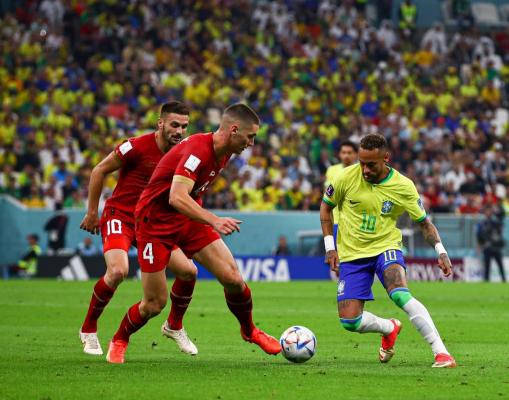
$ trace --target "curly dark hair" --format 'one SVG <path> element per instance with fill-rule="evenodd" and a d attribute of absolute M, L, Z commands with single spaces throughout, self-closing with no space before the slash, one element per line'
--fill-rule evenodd
<path fill-rule="evenodd" d="M 384 136 L 377 134 L 369 134 L 362 138 L 360 142 L 360 146 L 362 149 L 369 150 L 379 149 L 380 150 L 388 150 L 388 144 Z"/>

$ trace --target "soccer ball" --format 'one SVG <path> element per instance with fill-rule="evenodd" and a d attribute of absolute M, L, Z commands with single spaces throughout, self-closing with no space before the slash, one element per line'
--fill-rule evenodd
<path fill-rule="evenodd" d="M 310 359 L 315 354 L 317 343 L 316 338 L 312 331 L 305 327 L 301 326 L 292 326 L 283 332 L 281 336 L 280 341 L 283 356 L 288 360 L 295 363 L 302 363 Z"/>

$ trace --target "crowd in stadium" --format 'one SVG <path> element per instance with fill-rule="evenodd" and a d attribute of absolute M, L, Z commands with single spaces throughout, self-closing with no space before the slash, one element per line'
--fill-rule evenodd
<path fill-rule="evenodd" d="M 365 133 L 379 132 L 391 143 L 391 165 L 413 179 L 431 212 L 478 213 L 488 203 L 501 202 L 509 212 L 508 126 L 509 30 L 482 32 L 469 24 L 452 35 L 437 23 L 421 34 L 403 19 L 396 27 L 379 13 L 377 22 L 365 18 L 364 2 L 323 0 L 262 2 L 245 0 L 87 1 L 24 1 L 24 6 L 5 11 L 0 20 L 0 192 L 12 195 L 29 207 L 82 207 L 86 204 L 88 179 L 92 168 L 123 139 L 155 129 L 160 105 L 170 99 L 182 100 L 192 108 L 189 133 L 214 130 L 224 107 L 244 100 L 258 112 L 263 122 L 255 144 L 232 163 L 207 197 L 206 208 L 268 211 L 293 209 L 318 210 L 321 201 L 326 169 L 337 161 L 337 150 L 344 139 L 358 142 Z M 114 177 L 108 179 L 105 199 L 115 185 Z"/>

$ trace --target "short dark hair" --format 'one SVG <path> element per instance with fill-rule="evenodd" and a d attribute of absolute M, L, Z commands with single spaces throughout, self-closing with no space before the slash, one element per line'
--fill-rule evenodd
<path fill-rule="evenodd" d="M 388 150 L 388 144 L 384 136 L 377 134 L 369 134 L 367 135 L 361 139 L 360 143 L 360 147 L 363 149 L 368 150 L 376 150 L 374 149 L 383 150 Z"/>
<path fill-rule="evenodd" d="M 32 239 L 37 242 L 39 241 L 39 236 L 37 234 L 33 233 L 31 234 L 30 235 L 29 233 L 28 238 Z"/>
<path fill-rule="evenodd" d="M 247 105 L 242 103 L 237 103 L 228 107 L 224 110 L 223 115 L 250 124 L 260 125 L 260 119 L 254 110 Z"/>
<path fill-rule="evenodd" d="M 354 151 L 356 154 L 358 151 L 358 146 L 353 142 L 349 140 L 348 140 L 341 142 L 341 143 L 339 147 L 340 152 L 342 148 L 342 147 L 347 146 L 347 147 L 351 147 Z"/>
<path fill-rule="evenodd" d="M 189 115 L 190 111 L 189 107 L 185 104 L 181 102 L 177 101 L 171 101 L 166 103 L 161 106 L 160 115 L 161 119 L 172 113 L 178 114 L 181 115 Z"/>

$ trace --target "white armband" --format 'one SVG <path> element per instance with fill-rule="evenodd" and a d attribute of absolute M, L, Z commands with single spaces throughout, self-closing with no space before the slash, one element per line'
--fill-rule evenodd
<path fill-rule="evenodd" d="M 327 252 L 331 250 L 336 250 L 334 241 L 334 237 L 332 235 L 328 235 L 324 237 L 324 239 L 325 251 Z"/>
<path fill-rule="evenodd" d="M 439 242 L 435 245 L 435 249 L 436 251 L 438 256 L 440 256 L 442 254 L 447 254 L 447 252 L 445 248 L 441 242 Z"/>

